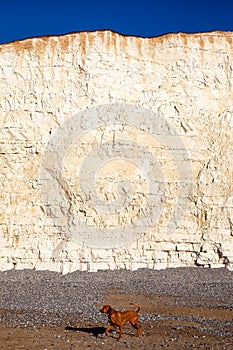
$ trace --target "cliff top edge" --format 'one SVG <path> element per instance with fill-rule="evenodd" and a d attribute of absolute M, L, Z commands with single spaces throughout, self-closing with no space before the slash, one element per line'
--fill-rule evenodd
<path fill-rule="evenodd" d="M 134 39 L 142 41 L 149 41 L 154 43 L 176 38 L 186 39 L 190 38 L 211 37 L 222 37 L 233 38 L 233 31 L 220 31 L 200 32 L 190 33 L 186 32 L 168 33 L 162 34 L 157 36 L 145 37 L 134 35 L 122 34 L 118 32 L 108 29 L 102 29 L 104 30 L 84 31 L 71 32 L 63 34 L 56 34 L 37 36 L 27 37 L 23 39 L 19 39 L 5 43 L 1 44 L 0 45 L 1 48 L 11 45 L 15 44 L 20 46 L 21 42 L 23 47 L 26 42 L 38 40 L 43 41 L 48 41 L 51 39 L 55 40 L 79 37 L 77 36 L 83 37 L 83 36 L 92 38 L 97 37 L 105 39 L 107 37 L 111 38 L 116 37 L 122 38 L 123 40 Z"/>

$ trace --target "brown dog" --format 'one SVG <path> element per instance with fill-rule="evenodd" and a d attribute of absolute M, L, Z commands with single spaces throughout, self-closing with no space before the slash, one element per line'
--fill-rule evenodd
<path fill-rule="evenodd" d="M 141 328 L 139 324 L 138 323 L 138 315 L 140 308 L 141 307 L 137 305 L 132 303 L 130 304 L 138 307 L 139 308 L 135 311 L 126 311 L 120 312 L 115 310 L 109 305 L 104 305 L 100 312 L 104 313 L 108 315 L 108 319 L 110 324 L 106 329 L 105 333 L 108 338 L 109 336 L 109 331 L 113 329 L 115 327 L 119 327 L 120 332 L 118 340 L 121 338 L 122 334 L 122 329 L 124 324 L 129 322 L 137 331 L 136 336 L 140 335 Z"/>

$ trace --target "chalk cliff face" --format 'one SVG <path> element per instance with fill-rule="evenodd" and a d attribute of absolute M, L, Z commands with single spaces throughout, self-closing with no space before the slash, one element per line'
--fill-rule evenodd
<path fill-rule="evenodd" d="M 191 34 L 171 34 L 149 39 L 122 35 L 109 31 L 76 33 L 57 37 L 41 37 L 0 45 L 0 269 L 23 268 L 48 269 L 62 271 L 109 269 L 121 268 L 136 269 L 141 267 L 158 268 L 195 265 L 233 268 L 233 32 L 219 32 Z"/>

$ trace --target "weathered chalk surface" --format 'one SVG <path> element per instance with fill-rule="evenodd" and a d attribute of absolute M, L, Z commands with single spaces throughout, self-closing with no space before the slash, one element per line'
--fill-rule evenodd
<path fill-rule="evenodd" d="M 125 36 L 109 31 L 97 31 L 28 39 L 0 45 L 0 270 L 28 268 L 47 269 L 65 273 L 77 270 L 160 268 L 195 265 L 233 268 L 233 32 L 219 32 L 188 34 L 171 34 L 149 39 Z"/>

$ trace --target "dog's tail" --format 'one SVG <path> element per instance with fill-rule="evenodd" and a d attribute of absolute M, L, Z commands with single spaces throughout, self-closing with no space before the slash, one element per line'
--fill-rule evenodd
<path fill-rule="evenodd" d="M 137 307 L 138 309 L 136 310 L 137 314 L 140 310 L 140 306 L 134 303 L 130 303 L 130 305 L 133 305 Z"/>

